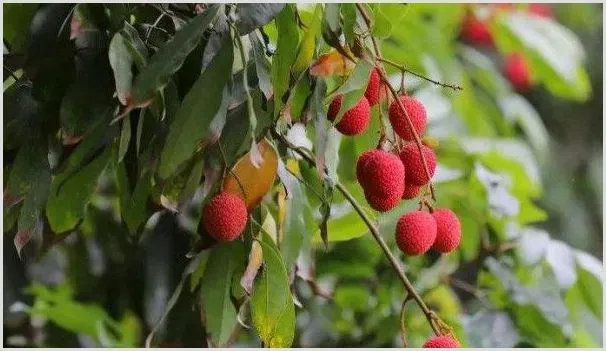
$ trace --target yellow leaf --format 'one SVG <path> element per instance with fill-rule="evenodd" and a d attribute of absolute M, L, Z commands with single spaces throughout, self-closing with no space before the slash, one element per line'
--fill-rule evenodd
<path fill-rule="evenodd" d="M 310 73 L 315 76 L 328 76 L 335 75 L 343 76 L 347 75 L 352 72 L 356 64 L 344 56 L 340 54 L 337 50 L 333 49 L 327 53 L 320 56 L 315 63 L 311 66 Z"/>
<path fill-rule="evenodd" d="M 249 211 L 258 205 L 267 192 L 271 189 L 277 174 L 278 156 L 274 146 L 266 139 L 264 139 L 256 145 L 261 158 L 260 162 L 257 168 L 251 161 L 250 152 L 242 156 L 236 163 L 233 168 L 226 176 L 223 182 L 223 191 L 229 192 L 240 196 L 245 202 Z"/>

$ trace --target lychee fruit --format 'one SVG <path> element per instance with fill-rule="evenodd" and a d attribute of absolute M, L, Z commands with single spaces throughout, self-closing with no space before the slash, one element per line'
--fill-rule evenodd
<path fill-rule="evenodd" d="M 397 197 L 393 195 L 381 196 L 375 196 L 372 192 L 364 191 L 365 197 L 369 205 L 375 210 L 381 212 L 386 212 L 392 209 L 398 205 L 401 201 L 401 197 Z"/>
<path fill-rule="evenodd" d="M 364 190 L 365 195 L 367 200 L 373 209 L 384 212 L 389 210 L 396 206 L 401 199 L 404 192 L 405 169 L 399 157 L 393 153 L 377 149 L 364 152 L 358 159 L 356 167 L 356 174 L 358 181 Z"/>
<path fill-rule="evenodd" d="M 202 214 L 202 222 L 205 230 L 214 238 L 218 241 L 232 241 L 242 234 L 246 226 L 248 214 L 246 205 L 242 199 L 236 195 L 225 192 L 219 194 L 212 198 L 204 208 Z"/>
<path fill-rule="evenodd" d="M 408 255 L 413 256 L 423 254 L 429 250 L 435 241 L 437 233 L 437 227 L 436 222 L 432 215 L 426 212 L 420 211 L 413 211 L 403 215 L 399 220 L 396 227 L 396 242 L 401 251 Z"/>
<path fill-rule="evenodd" d="M 504 65 L 504 73 L 507 78 L 518 92 L 525 92 L 529 90 L 531 86 L 530 72 L 528 64 L 525 57 L 518 53 L 514 53 L 509 55 L 505 58 Z"/>
<path fill-rule="evenodd" d="M 364 95 L 367 99 L 370 106 L 373 106 L 379 102 L 381 97 L 380 90 L 380 77 L 377 68 L 374 68 L 371 72 L 366 90 Z"/>
<path fill-rule="evenodd" d="M 461 25 L 460 33 L 462 38 L 472 44 L 479 45 L 493 45 L 493 39 L 489 27 L 487 23 L 479 19 L 472 14 L 465 15 L 465 17 Z"/>
<path fill-rule="evenodd" d="M 405 184 L 405 188 L 404 193 L 402 198 L 408 200 L 412 199 L 418 196 L 419 193 L 422 186 L 419 186 L 408 183 L 409 184 Z"/>
<path fill-rule="evenodd" d="M 368 128 L 370 121 L 370 106 L 366 97 L 362 96 L 359 102 L 352 108 L 345 112 L 339 122 L 335 126 L 337 130 L 343 134 L 348 136 L 361 134 Z M 342 96 L 337 96 L 330 104 L 327 116 L 330 121 L 334 121 L 337 116 L 341 106 L 342 100 Z"/>
<path fill-rule="evenodd" d="M 417 134 L 421 137 L 426 129 L 427 121 L 426 111 L 422 103 L 417 99 L 407 96 L 400 96 L 399 100 L 405 108 Z M 410 141 L 414 140 L 414 135 L 410 128 L 406 119 L 406 114 L 399 106 L 398 101 L 393 101 L 389 108 L 389 119 L 394 130 L 399 136 L 405 140 Z"/>
<path fill-rule="evenodd" d="M 407 143 L 402 149 L 400 153 L 400 158 L 405 167 L 407 184 L 421 186 L 427 183 L 431 177 L 433 177 L 436 168 L 437 160 L 436 156 L 433 150 L 425 145 L 421 144 L 421 149 L 427 165 L 427 169 L 430 177 L 428 178 L 424 167 L 422 158 L 416 143 Z"/>
<path fill-rule="evenodd" d="M 458 341 L 452 337 L 445 335 L 441 335 L 443 336 L 439 336 L 433 337 L 427 340 L 423 346 L 423 348 L 459 348 L 461 347 Z"/>
<path fill-rule="evenodd" d="M 461 225 L 459 220 L 455 213 L 449 209 L 445 208 L 441 208 L 439 209 L 435 209 L 432 214 L 436 222 L 437 228 L 437 235 L 434 243 L 432 247 L 435 250 L 441 253 L 447 253 L 452 251 L 458 247 L 461 239 Z"/>
<path fill-rule="evenodd" d="M 553 12 L 550 6 L 546 4 L 542 3 L 529 3 L 528 6 L 528 11 L 531 15 L 535 15 L 540 17 L 549 18 L 553 18 Z"/>

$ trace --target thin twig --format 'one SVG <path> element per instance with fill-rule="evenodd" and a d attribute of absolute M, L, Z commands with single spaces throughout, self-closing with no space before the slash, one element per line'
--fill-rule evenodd
<path fill-rule="evenodd" d="M 405 325 L 404 320 L 404 313 L 407 302 L 411 300 L 411 295 L 407 294 L 406 298 L 403 301 L 400 312 L 400 330 L 402 343 L 404 347 L 408 347 L 408 343 L 407 342 Z"/>
<path fill-rule="evenodd" d="M 381 80 L 390 90 L 394 99 L 398 106 L 404 113 L 407 124 L 412 133 L 419 152 L 428 181 L 431 197 L 434 201 L 436 200 L 435 191 L 425 156 L 422 149 L 422 142 L 411 120 L 407 110 L 403 105 L 399 98 L 399 97 L 393 86 L 388 79 L 383 69 L 378 69 Z M 356 4 L 358 9 L 366 23 L 367 27 L 370 27 L 370 19 L 363 8 L 360 4 Z M 379 58 L 381 57 L 378 46 L 374 37 L 372 37 L 373 43 L 376 51 L 377 49 L 376 57 Z"/>
<path fill-rule="evenodd" d="M 407 72 L 417 77 L 432 83 L 439 86 L 452 89 L 456 91 L 464 90 L 461 86 L 452 84 L 443 83 L 435 80 L 413 71 L 407 68 L 402 65 L 385 58 L 378 56 L 376 58 L 377 60 L 388 64 L 404 72 Z"/>
<path fill-rule="evenodd" d="M 352 206 L 368 227 L 373 237 L 377 242 L 399 277 L 408 293 L 416 302 L 424 313 L 436 335 L 439 333 L 433 322 L 432 316 L 434 315 L 416 291 L 396 258 L 389 249 L 382 237 L 378 229 L 370 218 L 343 184 L 337 182 L 335 186 Z M 316 167 L 315 158 L 291 144 L 284 136 L 280 134 L 273 128 L 271 128 L 272 134 L 283 144 L 297 153 L 313 167 Z"/>

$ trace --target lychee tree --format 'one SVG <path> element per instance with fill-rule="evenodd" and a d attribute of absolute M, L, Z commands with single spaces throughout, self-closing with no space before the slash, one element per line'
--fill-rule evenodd
<path fill-rule="evenodd" d="M 551 237 L 540 226 L 548 214 L 535 203 L 542 197 L 540 166 L 549 155 L 549 136 L 540 117 L 522 93 L 541 88 L 559 98 L 582 102 L 592 95 L 579 38 L 555 20 L 548 5 L 382 4 L 4 4 L 4 254 L 17 255 L 15 270 L 27 269 L 27 281 L 12 280 L 10 310 L 4 314 L 20 328 L 50 337 L 25 339 L 30 346 L 253 346 L 574 347 L 602 345 L 602 262 Z M 39 274 L 58 260 L 64 262 L 59 275 Z M 54 340 L 56 329 L 86 338 Z M 28 321 L 42 316 L 47 324 Z"/>

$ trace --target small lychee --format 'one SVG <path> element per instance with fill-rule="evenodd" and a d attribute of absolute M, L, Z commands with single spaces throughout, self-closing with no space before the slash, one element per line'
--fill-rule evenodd
<path fill-rule="evenodd" d="M 366 97 L 363 95 L 359 102 L 352 108 L 345 112 L 340 120 L 335 126 L 337 130 L 343 134 L 348 136 L 361 134 L 368 128 L 370 121 L 370 106 Z M 327 116 L 330 121 L 334 121 L 337 116 L 341 106 L 342 100 L 342 96 L 337 96 L 330 104 Z"/>
<path fill-rule="evenodd" d="M 460 33 L 462 38 L 472 44 L 479 45 L 493 45 L 493 39 L 488 25 L 486 22 L 482 21 L 472 14 L 465 15 L 465 17 L 461 25 Z"/>
<path fill-rule="evenodd" d="M 437 233 L 437 226 L 435 220 L 431 214 L 418 210 L 404 214 L 399 220 L 396 226 L 396 242 L 401 251 L 408 255 L 413 256 L 423 254 L 429 250 L 435 241 Z"/>
<path fill-rule="evenodd" d="M 436 221 L 437 229 L 437 233 L 435 241 L 431 248 L 441 253 L 447 253 L 452 251 L 458 247 L 461 239 L 461 224 L 456 214 L 448 208 L 441 208 L 433 210 L 432 215 Z"/>
<path fill-rule="evenodd" d="M 390 152 L 377 149 L 365 151 L 358 159 L 356 169 L 356 173 L 357 179 L 364 191 L 367 200 L 373 209 L 380 211 L 387 211 L 396 206 L 401 199 L 404 191 L 405 172 L 405 168 L 398 156 Z"/>
<path fill-rule="evenodd" d="M 419 186 L 409 183 L 405 185 L 405 191 L 404 189 L 403 199 L 404 199 L 408 200 L 413 199 L 418 196 L 419 193 L 422 186 Z"/>
<path fill-rule="evenodd" d="M 248 213 L 246 205 L 242 199 L 236 195 L 225 192 L 214 196 L 203 209 L 202 214 L 202 222 L 205 230 L 214 238 L 218 241 L 232 241 L 241 235 L 245 229 L 248 217 Z"/>
<path fill-rule="evenodd" d="M 379 102 L 381 97 L 380 90 L 380 77 L 377 68 L 374 68 L 371 72 L 366 90 L 364 95 L 367 99 L 370 106 L 373 106 Z"/>
<path fill-rule="evenodd" d="M 530 73 L 529 67 L 525 57 L 518 53 L 514 53 L 509 55 L 505 58 L 504 65 L 504 73 L 507 78 L 511 83 L 516 90 L 520 92 L 525 92 L 529 90 L 532 84 L 531 82 Z"/>
<path fill-rule="evenodd" d="M 426 111 L 423 104 L 417 99 L 407 96 L 400 96 L 399 99 L 407 113 L 418 136 L 421 137 L 426 129 L 427 121 Z M 402 138 L 407 141 L 411 141 L 414 140 L 414 135 L 410 128 L 406 119 L 406 114 L 400 107 L 397 101 L 393 101 L 389 108 L 389 118 L 394 131 Z"/>
<path fill-rule="evenodd" d="M 423 346 L 423 348 L 459 348 L 461 347 L 458 341 L 452 337 L 447 335 L 442 335 L 440 336 L 436 336 L 431 338 L 427 340 Z"/>
<path fill-rule="evenodd" d="M 416 143 L 409 143 L 403 147 L 400 153 L 400 158 L 405 167 L 407 184 L 421 186 L 427 183 L 429 180 L 425 171 L 421 154 Z M 426 162 L 430 178 L 434 175 L 437 163 L 437 158 L 433 150 L 425 145 L 421 144 L 421 149 Z"/>

